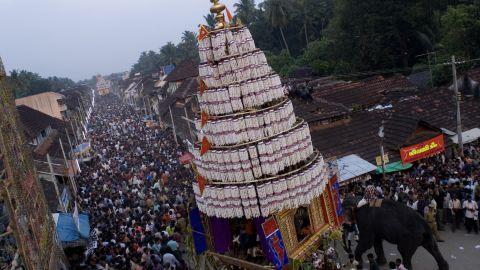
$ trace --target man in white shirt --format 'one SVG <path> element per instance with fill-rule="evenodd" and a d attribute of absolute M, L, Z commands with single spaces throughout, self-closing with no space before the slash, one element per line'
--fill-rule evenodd
<path fill-rule="evenodd" d="M 462 220 L 463 212 L 461 201 L 456 196 L 452 196 L 452 198 L 449 204 L 449 208 L 451 209 L 452 217 L 453 217 L 452 224 L 452 231 L 455 232 L 455 230 L 460 228 L 460 224 Z"/>
<path fill-rule="evenodd" d="M 170 253 L 165 253 L 163 256 L 163 266 L 166 267 L 168 268 L 166 269 L 176 269 L 176 268 L 181 266 L 180 262 L 176 259 L 174 255 Z"/>
<path fill-rule="evenodd" d="M 478 223 L 477 225 L 478 219 L 478 206 L 476 202 L 472 200 L 471 196 L 468 196 L 468 199 L 463 203 L 463 207 L 465 210 L 465 224 L 467 231 L 467 233 L 471 233 L 473 227 L 473 229 L 476 234 L 478 234 Z"/>

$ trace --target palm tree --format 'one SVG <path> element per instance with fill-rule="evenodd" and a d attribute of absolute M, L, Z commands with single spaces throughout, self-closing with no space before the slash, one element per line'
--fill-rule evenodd
<path fill-rule="evenodd" d="M 216 22 L 215 17 L 212 13 L 208 14 L 204 16 L 203 16 L 207 24 L 210 28 L 215 28 L 215 26 Z"/>
<path fill-rule="evenodd" d="M 307 47 L 309 43 L 308 31 L 307 26 L 309 24 L 310 18 L 307 12 L 305 0 L 299 0 L 299 6 L 300 4 L 303 20 L 303 27 L 306 43 Z"/>
<path fill-rule="evenodd" d="M 235 11 L 237 15 L 243 23 L 247 24 L 247 25 L 251 23 L 255 20 L 255 12 L 256 14 L 255 1 L 253 0 L 240 0 L 240 2 L 239 3 L 235 3 L 234 6 L 236 9 Z"/>
<path fill-rule="evenodd" d="M 175 64 L 177 61 L 177 49 L 176 45 L 171 42 L 168 42 L 167 44 L 161 47 L 160 52 L 161 56 L 164 58 L 164 62 L 170 64 Z"/>
<path fill-rule="evenodd" d="M 195 61 L 198 57 L 198 41 L 197 36 L 194 32 L 190 31 L 184 31 L 182 35 L 182 41 L 178 44 L 177 49 L 179 51 L 180 55 L 179 55 L 182 59 L 183 60 L 190 60 Z"/>
<path fill-rule="evenodd" d="M 284 27 L 288 25 L 288 20 L 287 15 L 285 11 L 285 4 L 283 0 L 269 0 L 265 2 L 266 4 L 266 14 L 268 19 L 272 26 L 279 29 L 285 46 L 288 54 L 291 55 L 290 52 L 289 47 L 284 34 L 283 29 Z"/>

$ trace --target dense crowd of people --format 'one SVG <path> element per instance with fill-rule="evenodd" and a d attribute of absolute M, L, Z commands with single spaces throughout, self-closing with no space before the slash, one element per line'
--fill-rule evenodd
<path fill-rule="evenodd" d="M 387 175 L 385 180 L 380 176 L 361 184 L 353 183 L 346 187 L 341 195 L 344 199 L 348 197 L 377 198 L 390 199 L 403 203 L 419 213 L 426 221 L 438 242 L 443 242 L 444 240 L 439 231 L 450 229 L 454 232 L 460 229 L 465 229 L 468 234 L 472 233 L 479 234 L 478 207 L 480 203 L 480 145 L 472 144 L 465 147 L 464 158 L 452 153 L 438 155 L 416 162 L 411 169 Z M 343 225 L 349 234 L 346 242 L 347 248 L 351 250 L 354 238 L 358 231 L 355 225 L 348 222 Z"/>
<path fill-rule="evenodd" d="M 147 127 L 132 107 L 124 104 L 116 97 L 108 96 L 97 100 L 90 124 L 90 131 L 93 159 L 81 167 L 81 173 L 77 178 L 81 210 L 89 214 L 92 232 L 98 239 L 86 255 L 82 262 L 74 267 L 82 269 L 186 269 L 183 253 L 185 249 L 184 240 L 186 233 L 189 202 L 193 204 L 189 182 L 193 179 L 190 170 L 184 168 L 179 161 L 183 148 L 176 145 L 171 130 L 166 130 L 159 127 Z"/>
<path fill-rule="evenodd" d="M 463 158 L 457 157 L 448 158 L 444 155 L 439 155 L 417 162 L 412 169 L 387 176 L 385 180 L 381 179 L 371 180 L 362 185 L 356 184 L 351 186 L 343 196 L 364 196 L 366 187 L 370 184 L 374 186 L 377 197 L 392 199 L 403 203 L 415 210 L 430 223 L 435 223 L 441 231 L 447 223 L 451 224 L 452 231 L 456 231 L 463 223 L 468 233 L 474 232 L 478 234 L 478 205 L 480 201 L 480 146 L 472 145 L 466 146 Z M 435 219 L 431 220 L 430 212 L 434 213 Z"/>

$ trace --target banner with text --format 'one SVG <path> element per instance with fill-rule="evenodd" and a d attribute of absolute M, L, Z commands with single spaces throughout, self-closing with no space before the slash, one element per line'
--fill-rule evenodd
<path fill-rule="evenodd" d="M 401 159 L 403 164 L 408 163 L 428 157 L 442 152 L 445 150 L 445 146 L 443 134 L 438 136 L 431 139 L 418 144 L 402 148 L 400 150 Z"/>

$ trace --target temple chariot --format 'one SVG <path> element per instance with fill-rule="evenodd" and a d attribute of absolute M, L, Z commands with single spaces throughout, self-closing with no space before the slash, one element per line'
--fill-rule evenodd
<path fill-rule="evenodd" d="M 195 120 L 195 124 L 198 140 L 191 150 L 194 156 L 193 169 L 197 177 L 193 185 L 198 213 L 191 216 L 193 233 L 197 252 L 207 251 L 230 263 L 245 268 L 256 268 L 239 262 L 244 259 L 264 266 L 261 259 L 256 260 L 257 254 L 262 254 L 263 258 L 278 269 L 294 260 L 303 260 L 317 249 L 324 234 L 340 224 L 337 213 L 338 201 L 335 168 L 313 147 L 308 124 L 296 116 L 280 77 L 268 64 L 264 52 L 257 48 L 250 32 L 238 19 L 227 22 L 224 13 L 226 7 L 217 0 L 212 0 L 211 12 L 215 14 L 216 24 L 214 29 L 200 25 L 199 40 L 199 90 L 197 94 L 200 110 Z"/>

